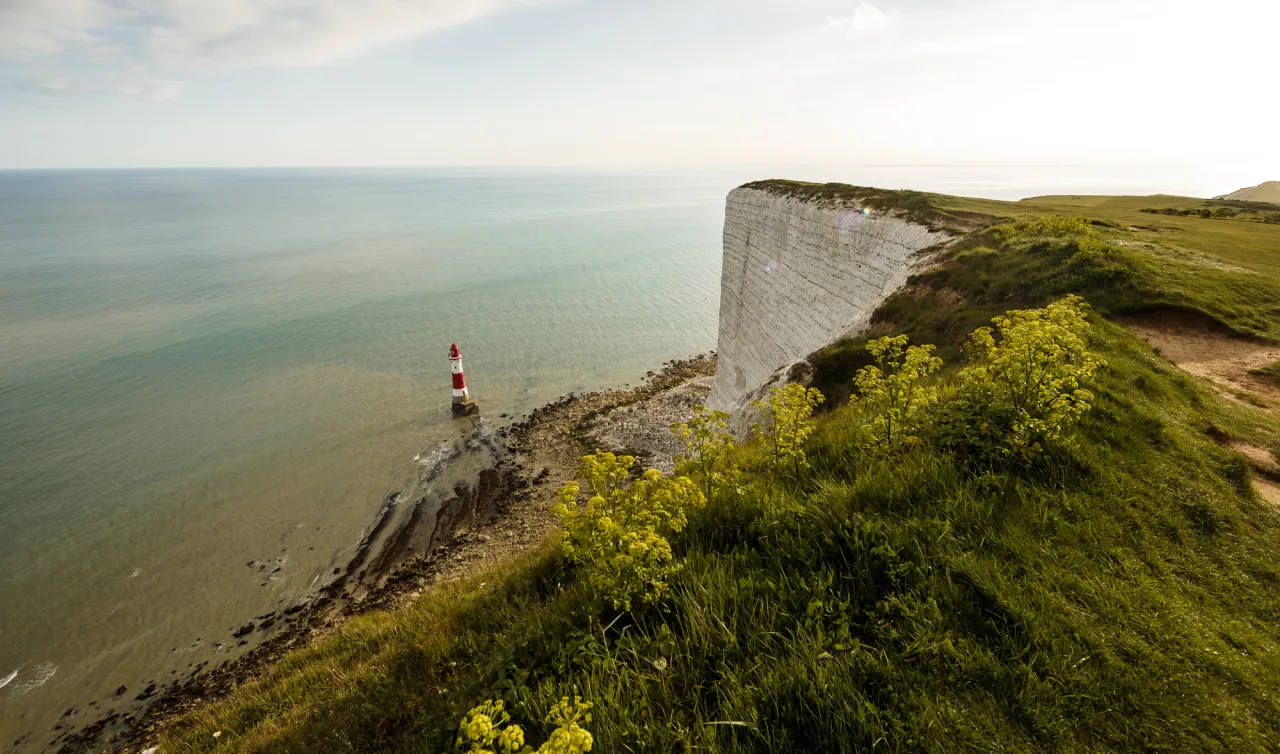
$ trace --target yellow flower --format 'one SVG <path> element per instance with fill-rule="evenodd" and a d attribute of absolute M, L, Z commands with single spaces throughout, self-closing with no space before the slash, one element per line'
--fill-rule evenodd
<path fill-rule="evenodd" d="M 863 423 L 867 431 L 867 445 L 875 449 L 888 450 L 916 444 L 931 407 L 939 401 L 937 387 L 919 384 L 943 365 L 941 359 L 932 356 L 934 345 L 907 347 L 907 335 L 869 341 L 866 347 L 877 363 L 859 370 L 854 380 L 860 394 L 852 400 L 866 418 Z"/>
<path fill-rule="evenodd" d="M 772 462 L 777 470 L 789 470 L 798 478 L 801 471 L 809 467 L 804 449 L 805 440 L 815 430 L 812 415 L 814 409 L 825 399 L 819 390 L 792 383 L 782 387 L 771 387 L 768 400 L 757 400 L 752 404 L 761 411 L 763 423 L 753 426 L 753 432 L 766 438 L 772 450 Z"/>
<path fill-rule="evenodd" d="M 686 477 L 670 478 L 653 469 L 648 470 L 632 483 L 626 481 L 635 462 L 633 457 L 599 453 L 584 457 L 579 472 L 594 493 L 581 510 L 576 500 L 580 490 L 577 484 L 566 485 L 558 494 L 559 501 L 551 511 L 562 520 L 561 549 L 564 554 L 583 568 L 587 583 L 600 602 L 618 609 L 631 610 L 634 599 L 655 602 L 666 590 L 666 579 L 675 571 L 670 546 L 665 535 L 683 528 L 687 520 L 686 510 L 704 505 L 705 498 L 694 483 Z"/>

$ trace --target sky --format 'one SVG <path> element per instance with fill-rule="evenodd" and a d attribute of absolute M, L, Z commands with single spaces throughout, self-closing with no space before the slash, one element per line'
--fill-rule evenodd
<path fill-rule="evenodd" d="M 1280 178 L 1275 91 L 1280 4 L 1270 0 L 309 0 L 0 0 L 0 168 L 231 166 L 895 164 L 1189 164 L 1218 166 L 1251 183 Z"/>

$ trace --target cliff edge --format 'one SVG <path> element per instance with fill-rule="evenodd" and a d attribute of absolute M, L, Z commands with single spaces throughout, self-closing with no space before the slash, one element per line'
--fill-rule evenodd
<path fill-rule="evenodd" d="M 927 256 L 920 252 L 953 239 L 956 235 L 925 216 L 889 202 L 872 200 L 872 193 L 849 192 L 843 195 L 799 190 L 807 185 L 773 181 L 745 185 L 728 194 L 724 229 L 717 375 L 707 406 L 732 413 L 734 431 L 743 434 L 751 417 L 750 401 L 789 373 L 806 356 L 830 342 L 865 329 L 872 313 L 884 299 L 903 286 L 914 268 Z"/>

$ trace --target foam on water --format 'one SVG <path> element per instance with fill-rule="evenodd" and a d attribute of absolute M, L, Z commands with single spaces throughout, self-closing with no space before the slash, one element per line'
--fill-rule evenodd
<path fill-rule="evenodd" d="M 58 668 L 52 663 L 42 663 L 35 666 L 28 677 L 25 677 L 18 682 L 13 684 L 10 693 L 14 697 L 23 696 L 44 684 L 55 675 Z M 2 685 L 7 685 L 9 681 L 13 680 L 17 673 L 15 672 Z"/>

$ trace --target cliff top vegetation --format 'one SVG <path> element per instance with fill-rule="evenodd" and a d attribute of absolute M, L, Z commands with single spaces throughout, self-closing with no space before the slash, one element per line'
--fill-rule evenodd
<path fill-rule="evenodd" d="M 1201 202 L 1177 197 L 1042 197 L 1024 202 L 999 202 L 870 189 L 817 187 L 814 196 L 884 202 L 975 223 L 975 229 L 877 311 L 874 334 L 834 345 L 813 356 L 824 414 L 811 421 L 816 394 L 800 389 L 773 409 L 766 437 L 715 452 L 714 467 L 688 466 L 693 486 L 619 472 L 621 458 L 597 459 L 588 470 L 607 517 L 573 521 L 573 538 L 463 583 L 440 586 L 406 609 L 357 617 L 327 638 L 291 655 L 257 681 L 169 726 L 160 739 L 162 752 L 455 751 L 463 738 L 516 748 L 525 741 L 584 740 L 565 711 L 576 696 L 589 701 L 592 751 L 914 751 L 1080 750 L 1267 751 L 1280 733 L 1280 513 L 1256 489 L 1277 471 L 1232 449 L 1280 450 L 1280 424 L 1272 413 L 1193 379 L 1113 319 L 1125 315 L 1174 313 L 1235 337 L 1280 342 L 1280 227 L 1160 215 L 1158 230 L 1141 208 Z M 1048 408 L 1026 422 L 1028 398 L 1003 387 L 1022 361 L 1001 346 L 1025 342 L 1044 357 Z M 611 591 L 636 580 L 661 585 L 630 604 Z"/>

